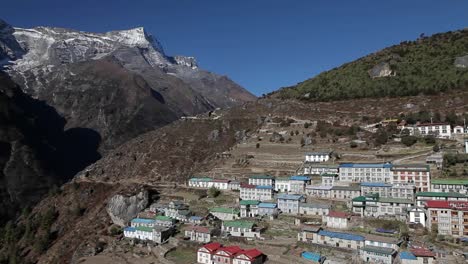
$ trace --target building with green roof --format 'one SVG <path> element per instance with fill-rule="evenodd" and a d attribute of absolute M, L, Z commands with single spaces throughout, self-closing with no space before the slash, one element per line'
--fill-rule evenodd
<path fill-rule="evenodd" d="M 425 202 L 430 200 L 449 201 L 468 201 L 468 195 L 455 192 L 419 192 L 417 193 L 416 194 L 416 201 L 418 206 L 424 206 Z"/>
<path fill-rule="evenodd" d="M 240 203 L 240 216 L 243 217 L 254 217 L 258 215 L 258 206 L 260 203 L 260 201 L 256 200 L 241 200 Z"/>
<path fill-rule="evenodd" d="M 260 237 L 260 230 L 256 228 L 255 229 L 255 224 L 254 222 L 238 220 L 236 221 L 223 221 L 222 226 L 222 233 L 232 235 L 230 236 L 239 237 L 255 238 Z"/>
<path fill-rule="evenodd" d="M 215 207 L 210 209 L 210 214 L 221 220 L 225 221 L 230 220 L 234 220 L 239 218 L 239 213 L 240 213 L 239 209 L 235 208 L 217 207 Z"/>
<path fill-rule="evenodd" d="M 435 179 L 431 181 L 431 191 L 436 192 L 454 192 L 462 194 L 467 194 L 468 192 L 468 179 Z"/>
<path fill-rule="evenodd" d="M 252 175 L 254 176 L 250 176 L 248 180 L 248 183 L 252 185 L 267 186 L 273 186 L 275 182 L 275 178 L 273 176 L 269 175 Z"/>
<path fill-rule="evenodd" d="M 188 185 L 189 187 L 202 188 L 208 188 L 212 186 L 212 183 L 213 179 L 208 177 L 199 177 L 197 178 L 192 178 L 188 180 Z"/>

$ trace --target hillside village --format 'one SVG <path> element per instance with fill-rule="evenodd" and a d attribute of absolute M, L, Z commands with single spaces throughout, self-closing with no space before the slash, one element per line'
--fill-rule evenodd
<path fill-rule="evenodd" d="M 438 145 L 446 145 L 450 142 L 459 142 L 456 148 L 437 149 L 433 147 L 428 151 L 416 150 L 397 159 L 378 162 L 364 151 L 360 154 L 330 148 L 286 155 L 262 155 L 262 148 L 268 148 L 268 144 L 257 139 L 270 135 L 269 147 L 278 148 L 288 145 L 280 140 L 273 142 L 276 135 L 290 135 L 279 130 L 285 129 L 267 123 L 248 144 L 257 150 L 255 156 L 243 160 L 235 159 L 241 149 L 251 147 L 239 145 L 229 152 L 219 154 L 224 161 L 216 168 L 204 175 L 195 175 L 182 186 L 183 191 L 174 192 L 176 198 L 154 203 L 142 212 L 123 229 L 125 239 L 164 244 L 174 238 L 190 245 L 182 253 L 178 246 L 173 253 L 167 252 L 169 260 L 173 255 L 176 263 L 235 263 L 240 264 L 271 263 L 436 263 L 461 261 L 467 257 L 468 233 L 468 178 L 461 172 L 462 177 L 447 177 L 444 166 L 448 166 L 447 155 L 467 156 L 468 150 L 468 140 L 463 139 L 468 132 L 468 127 L 437 123 L 422 123 L 411 126 L 398 121 L 399 137 L 394 140 L 400 144 L 403 137 L 413 136 L 421 139 L 434 138 Z M 379 127 L 398 120 L 384 120 L 372 126 L 362 127 L 374 134 Z M 317 124 L 299 121 L 299 125 L 289 124 L 293 130 L 299 127 L 317 129 Z M 277 245 L 288 247 L 286 251 L 280 254 L 271 248 Z M 295 140 L 304 145 L 304 137 L 298 136 Z M 260 170 L 266 168 L 279 168 L 274 171 Z M 315 143 L 321 147 L 331 147 L 326 144 Z M 301 133 L 291 132 L 291 138 Z M 201 191 L 206 191 L 206 196 L 198 195 Z M 175 256 L 187 256 L 182 261 Z M 278 156 L 284 161 L 278 163 Z M 262 160 L 251 162 L 258 157 Z M 269 161 L 271 166 L 265 166 Z"/>

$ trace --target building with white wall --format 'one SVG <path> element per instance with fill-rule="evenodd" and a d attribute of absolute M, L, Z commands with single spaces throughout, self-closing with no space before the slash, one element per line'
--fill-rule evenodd
<path fill-rule="evenodd" d="M 320 151 L 318 152 L 309 152 L 305 153 L 305 162 L 315 162 L 317 163 L 324 162 L 328 161 L 331 157 L 332 152 L 330 151 Z"/>
<path fill-rule="evenodd" d="M 392 165 L 389 163 L 342 163 L 339 167 L 339 180 L 345 182 L 391 182 L 391 169 Z"/>

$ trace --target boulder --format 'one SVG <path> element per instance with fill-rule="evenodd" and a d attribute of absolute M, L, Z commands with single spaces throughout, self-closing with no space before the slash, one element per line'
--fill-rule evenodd
<path fill-rule="evenodd" d="M 106 210 L 110 217 L 113 223 L 122 227 L 126 226 L 126 224 L 133 218 L 137 217 L 138 213 L 145 209 L 148 205 L 149 200 L 147 191 L 142 191 L 137 194 L 133 196 L 126 196 L 119 194 L 112 197 L 108 203 Z"/>
<path fill-rule="evenodd" d="M 383 62 L 376 65 L 371 69 L 368 72 L 369 76 L 372 78 L 378 78 L 382 77 L 395 76 L 395 74 L 391 69 L 390 64 L 386 62 Z"/>
<path fill-rule="evenodd" d="M 468 55 L 464 55 L 466 56 L 456 57 L 456 58 L 454 63 L 456 67 L 463 68 L 467 68 L 468 66 Z"/>

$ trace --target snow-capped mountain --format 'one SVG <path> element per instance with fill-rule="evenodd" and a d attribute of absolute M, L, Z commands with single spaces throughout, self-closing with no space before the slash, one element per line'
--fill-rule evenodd
<path fill-rule="evenodd" d="M 246 101 L 255 100 L 254 96 L 228 78 L 200 69 L 194 57 L 176 56 L 171 57 L 165 54 L 161 44 L 141 27 L 127 30 L 112 31 L 104 33 L 93 33 L 54 27 L 16 28 L 0 20 L 0 65 L 23 90 L 34 98 L 44 101 L 55 108 L 67 121 L 67 127 L 82 127 L 94 129 L 102 136 L 105 146 L 112 147 L 134 136 L 165 124 L 185 115 L 192 115 L 211 110 L 217 107 L 229 107 Z"/>

